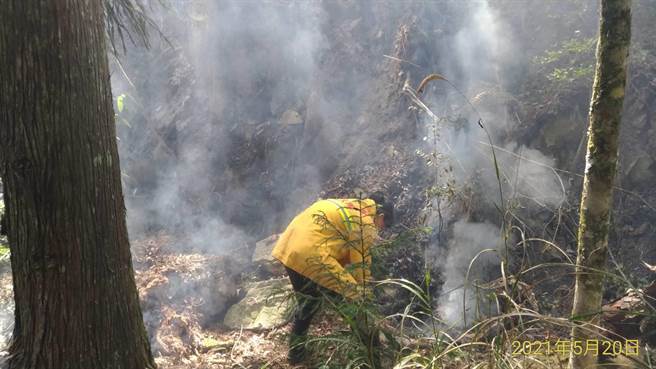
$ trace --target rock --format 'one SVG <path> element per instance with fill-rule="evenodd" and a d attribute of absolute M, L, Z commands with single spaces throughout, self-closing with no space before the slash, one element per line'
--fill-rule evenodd
<path fill-rule="evenodd" d="M 281 276 L 285 275 L 285 271 L 284 266 L 271 255 L 273 249 L 280 235 L 279 234 L 275 234 L 259 241 L 255 245 L 255 249 L 251 260 L 254 265 L 258 275 L 262 278 L 268 278 L 274 276 Z"/>
<path fill-rule="evenodd" d="M 290 125 L 294 125 L 303 123 L 303 120 L 301 116 L 297 111 L 289 109 L 285 111 L 282 115 L 280 119 L 280 124 L 284 126 Z"/>
<path fill-rule="evenodd" d="M 236 304 L 230 307 L 224 318 L 224 325 L 231 329 L 271 329 L 286 324 L 291 317 L 291 311 L 294 305 L 292 295 L 293 291 L 292 287 L 287 278 L 279 278 L 265 281 L 255 282 L 246 287 L 247 291 L 246 296 Z"/>
<path fill-rule="evenodd" d="M 279 234 L 275 234 L 259 241 L 255 245 L 255 249 L 252 258 L 252 263 L 270 262 L 277 261 L 271 254 L 274 247 L 280 235 Z"/>

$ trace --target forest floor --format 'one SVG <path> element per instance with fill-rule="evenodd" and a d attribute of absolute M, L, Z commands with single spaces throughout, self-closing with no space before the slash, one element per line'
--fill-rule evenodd
<path fill-rule="evenodd" d="M 232 330 L 218 327 L 209 327 L 198 332 L 203 338 L 199 347 L 194 348 L 192 352 L 186 355 L 168 355 L 161 352 L 154 352 L 156 362 L 161 369 L 204 368 L 210 369 L 229 368 L 269 368 L 276 369 L 303 368 L 307 366 L 293 366 L 287 363 L 287 358 L 289 325 L 269 330 L 254 331 L 250 330 Z M 313 325 L 309 334 L 319 336 L 332 332 L 338 325 L 322 316 Z"/>
<path fill-rule="evenodd" d="M 257 274 L 253 272 L 256 268 L 248 262 L 223 255 L 199 254 L 192 251 L 182 253 L 174 248 L 185 240 L 175 239 L 165 234 L 159 234 L 132 243 L 137 285 L 142 301 L 142 308 L 155 359 L 160 369 L 202 368 L 207 369 L 240 368 L 339 368 L 339 354 L 334 355 L 335 347 L 330 344 L 311 343 L 308 349 L 308 362 L 303 365 L 291 366 L 287 361 L 289 323 L 268 329 L 231 329 L 224 324 L 223 317 L 228 307 L 244 296 L 240 289 Z M 309 337 L 323 337 L 348 331 L 348 327 L 339 317 L 328 311 L 321 311 L 314 320 L 309 333 Z M 454 357 L 445 368 L 452 369 L 466 368 L 472 358 L 465 359 Z M 554 357 L 546 358 L 555 368 L 564 364 L 565 358 Z M 471 352 L 472 356 L 481 356 L 480 360 L 485 360 L 487 352 Z M 418 341 L 406 343 L 415 348 Z M 321 366 L 327 361 L 333 364 Z M 532 366 L 523 364 L 524 369 Z"/>
<path fill-rule="evenodd" d="M 155 360 L 159 369 L 193 369 L 262 368 L 281 369 L 338 368 L 336 361 L 340 359 L 331 344 L 320 346 L 312 343 L 308 349 L 308 362 L 303 365 L 291 366 L 287 361 L 289 323 L 268 329 L 231 329 L 224 324 L 223 317 L 227 308 L 244 296 L 240 291 L 242 281 L 253 277 L 252 273 L 237 260 L 228 258 L 224 255 L 201 254 L 190 251 L 180 252 L 170 248 L 181 240 L 163 234 L 157 234 L 132 243 L 137 285 L 142 302 L 142 309 Z M 11 333 L 13 317 L 12 281 L 8 258 L 0 259 L 0 321 L 2 325 L 2 346 L 6 345 Z M 315 319 L 310 330 L 310 337 L 323 337 L 347 331 L 348 327 L 340 318 L 329 312 L 321 312 Z M 566 367 L 566 357 L 556 355 L 537 357 L 519 357 L 506 352 L 507 357 L 516 363 L 518 368 Z M 485 350 L 468 350 L 465 357 L 460 354 L 449 358 L 444 367 L 450 369 L 464 369 L 476 362 L 480 363 L 490 360 L 492 353 Z M 532 339 L 537 340 L 566 338 L 567 331 L 557 332 L 540 332 Z M 230 295 L 236 292 L 236 298 L 216 300 L 217 296 Z M 239 282 L 230 287 L 235 281 L 232 269 L 236 267 Z M 328 360 L 332 365 L 321 366 Z"/>
<path fill-rule="evenodd" d="M 244 266 L 243 262 L 223 255 L 204 254 L 191 251 L 181 253 L 175 250 L 175 244 L 180 241 L 162 233 L 132 243 L 137 285 L 140 294 L 146 327 L 151 338 L 151 345 L 156 362 L 161 369 L 201 368 L 211 369 L 234 368 L 303 368 L 303 366 L 290 366 L 287 362 L 289 323 L 270 329 L 230 329 L 223 324 L 223 316 L 230 305 L 235 303 L 243 293 L 240 289 L 242 284 L 249 275 L 249 266 Z M 340 328 L 334 317 L 319 314 L 311 328 L 310 335 L 322 336 Z"/>

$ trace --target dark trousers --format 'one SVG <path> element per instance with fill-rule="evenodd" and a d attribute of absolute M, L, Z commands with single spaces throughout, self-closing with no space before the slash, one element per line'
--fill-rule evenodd
<path fill-rule="evenodd" d="M 294 316 L 290 338 L 290 343 L 289 358 L 292 363 L 297 363 L 301 361 L 305 354 L 305 348 L 306 336 L 312 319 L 316 314 L 321 306 L 322 300 L 325 297 L 332 299 L 337 299 L 341 298 L 338 294 L 321 286 L 304 276 L 291 269 L 286 267 L 287 272 L 298 300 Z M 352 327 L 365 343 L 368 348 L 367 353 L 373 369 L 381 369 L 378 351 L 380 344 L 378 337 L 378 330 L 367 326 L 364 319 L 357 319 L 356 327 Z"/>
<path fill-rule="evenodd" d="M 292 269 L 286 267 L 286 270 L 297 297 L 297 305 L 294 314 L 292 329 L 292 336 L 302 337 L 306 335 L 312 320 L 321 306 L 321 301 L 322 295 L 336 295 L 335 293 L 320 286 L 316 283 Z"/>

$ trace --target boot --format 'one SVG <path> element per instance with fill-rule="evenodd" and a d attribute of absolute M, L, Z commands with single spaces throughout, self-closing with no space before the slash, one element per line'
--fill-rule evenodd
<path fill-rule="evenodd" d="M 302 336 L 291 333 L 290 336 L 288 360 L 291 365 L 294 365 L 302 363 L 305 360 L 306 352 L 305 346 L 306 336 Z"/>

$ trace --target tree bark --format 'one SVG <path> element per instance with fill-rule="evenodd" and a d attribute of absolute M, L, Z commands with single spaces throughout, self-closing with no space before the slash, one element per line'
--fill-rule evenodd
<path fill-rule="evenodd" d="M 16 306 L 14 335 L 5 367 L 31 369 L 87 369 L 91 368 L 138 369 L 155 367 L 143 323 L 134 276 L 127 234 L 106 49 L 103 2 L 96 0 L 7 0 L 0 7 L 0 171 L 7 194 L 8 229 Z"/>
<path fill-rule="evenodd" d="M 598 339 L 596 326 L 600 320 L 603 286 L 603 274 L 599 272 L 604 269 L 607 261 L 608 236 L 610 224 L 610 210 L 612 202 L 612 189 L 617 166 L 619 129 L 625 92 L 626 74 L 631 32 L 631 0 L 601 0 L 600 30 L 597 48 L 597 62 L 590 109 L 586 166 L 580 210 L 576 278 L 572 316 L 575 322 L 572 332 L 572 340 L 581 341 L 584 348 L 586 339 Z M 570 369 L 596 368 L 597 356 L 592 353 L 582 354 L 571 351 L 569 365 Z"/>

